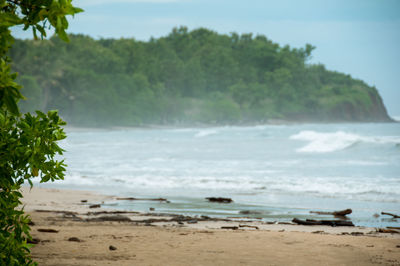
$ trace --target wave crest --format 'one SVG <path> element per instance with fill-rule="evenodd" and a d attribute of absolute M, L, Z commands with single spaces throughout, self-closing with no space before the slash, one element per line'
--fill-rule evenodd
<path fill-rule="evenodd" d="M 214 135 L 218 133 L 218 131 L 214 130 L 203 130 L 199 131 L 198 133 L 196 133 L 194 137 L 199 138 L 205 137 L 207 136 Z"/>
<path fill-rule="evenodd" d="M 391 143 L 395 144 L 400 143 L 400 139 L 396 137 L 385 136 L 383 137 L 371 137 L 361 136 L 356 134 L 339 131 L 331 133 L 325 133 L 313 131 L 302 131 L 297 134 L 290 136 L 290 139 L 295 140 L 308 141 L 309 143 L 303 147 L 297 149 L 298 152 L 321 153 L 333 152 L 336 151 L 343 150 L 362 142 L 365 143 L 371 143 L 382 144 Z"/>

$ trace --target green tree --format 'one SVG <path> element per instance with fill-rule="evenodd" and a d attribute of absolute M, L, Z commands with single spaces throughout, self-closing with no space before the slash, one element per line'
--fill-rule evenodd
<path fill-rule="evenodd" d="M 222 105 L 215 102 L 215 93 L 219 92 L 227 102 L 234 101 L 234 106 L 239 105 L 240 119 L 227 119 L 232 122 L 263 122 L 270 118 L 320 120 L 363 120 L 376 117 L 388 118 L 384 106 L 376 89 L 347 75 L 327 70 L 323 65 L 310 65 L 309 60 L 314 47 L 308 44 L 300 48 L 282 47 L 262 35 L 236 34 L 224 35 L 202 28 L 189 31 L 186 27 L 173 29 L 169 35 L 145 42 L 132 39 L 95 39 L 82 35 L 73 35 L 69 44 L 55 37 L 39 43 L 29 40 L 16 40 L 10 52 L 14 62 L 13 69 L 24 76 L 18 81 L 26 87 L 21 91 L 31 101 L 21 101 L 20 106 L 29 110 L 38 105 L 42 112 L 57 108 L 70 124 L 89 126 L 132 125 L 167 123 L 187 123 L 213 121 L 209 110 L 227 110 L 209 107 Z M 228 116 L 221 115 L 219 121 Z"/>
<path fill-rule="evenodd" d="M 63 161 L 57 161 L 54 157 L 58 154 L 62 154 L 63 150 L 57 145 L 57 141 L 66 137 L 62 127 L 66 123 L 60 119 L 56 111 L 51 111 L 45 114 L 37 110 L 37 115 L 21 114 L 17 105 L 18 101 L 24 98 L 20 92 L 21 86 L 15 82 L 17 74 L 11 72 L 11 59 L 6 55 L 14 40 L 9 28 L 19 25 L 23 26 L 24 30 L 32 29 L 34 38 L 46 37 L 45 27 L 53 27 L 56 33 L 62 40 L 69 41 L 65 31 L 68 26 L 67 16 L 83 11 L 71 5 L 71 0 L 0 0 L 0 7 L 0 251 L 0 265 L 28 265 L 35 264 L 30 257 L 29 245 L 27 242 L 30 238 L 29 217 L 19 208 L 21 195 L 20 190 L 22 184 L 26 181 L 32 186 L 31 178 L 39 176 L 42 182 L 53 181 L 64 177 L 65 165 Z"/>

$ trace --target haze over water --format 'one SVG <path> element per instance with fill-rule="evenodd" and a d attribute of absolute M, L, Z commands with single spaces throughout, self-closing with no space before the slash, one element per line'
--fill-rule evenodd
<path fill-rule="evenodd" d="M 165 197 L 172 203 L 162 203 L 131 201 L 118 201 L 117 208 L 146 211 L 151 207 L 161 212 L 230 217 L 239 215 L 239 211 L 254 211 L 253 217 L 261 217 L 269 221 L 287 221 L 293 218 L 317 218 L 308 212 L 314 210 L 331 211 L 352 208 L 354 213 L 349 216 L 356 225 L 379 226 L 396 225 L 395 221 L 387 217 L 373 218 L 374 214 L 382 211 L 400 213 L 400 124 L 390 123 L 386 124 L 334 124 L 270 125 L 239 127 L 187 128 L 177 129 L 68 129 L 68 138 L 61 144 L 67 151 L 65 155 L 68 166 L 65 180 L 52 185 L 58 187 L 93 190 L 112 195 L 132 197 Z M 209 203 L 203 198 L 212 196 L 233 198 L 234 204 L 221 204 Z"/>

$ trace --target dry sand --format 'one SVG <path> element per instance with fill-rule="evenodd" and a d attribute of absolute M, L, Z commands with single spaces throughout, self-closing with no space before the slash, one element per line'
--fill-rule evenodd
<path fill-rule="evenodd" d="M 111 210 L 102 208 L 90 209 L 88 204 L 82 204 L 81 200 L 86 199 L 90 204 L 113 200 L 112 198 L 88 192 L 37 188 L 32 190 L 24 189 L 24 199 L 25 209 L 31 216 L 34 223 L 31 233 L 33 237 L 40 240 L 32 249 L 32 257 L 42 265 L 377 265 L 400 265 L 400 234 L 377 234 L 374 228 L 346 227 L 335 228 L 324 226 L 270 225 L 259 222 L 241 221 L 206 221 L 193 224 L 185 222 L 179 224 L 175 221 L 167 221 L 170 217 L 135 213 L 125 214 L 87 214 L 93 211 L 99 212 Z M 87 220 L 100 217 L 117 217 L 127 217 L 133 221 L 120 222 Z M 238 224 L 256 226 L 260 229 L 242 227 L 238 230 L 221 229 L 221 226 L 238 226 Z M 142 222 L 147 219 L 162 219 L 164 222 Z M 57 233 L 42 232 L 38 229 L 54 229 Z M 114 246 L 117 250 L 110 250 L 110 246 Z M 347 235 L 357 231 L 357 235 Z M 75 237 L 77 241 L 69 241 Z M 36 210 L 48 210 L 39 212 Z"/>

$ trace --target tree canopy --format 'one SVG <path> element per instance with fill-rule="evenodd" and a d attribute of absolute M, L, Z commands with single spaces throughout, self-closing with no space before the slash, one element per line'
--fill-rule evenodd
<path fill-rule="evenodd" d="M 15 61 L 14 70 L 24 74 L 20 81 L 24 86 L 24 92 L 30 100 L 20 105 L 25 110 L 36 108 L 43 110 L 59 109 L 65 119 L 72 124 L 98 126 L 119 125 L 217 123 L 232 124 L 264 122 L 270 119 L 279 119 L 309 121 L 376 121 L 388 119 L 385 108 L 376 89 L 348 75 L 328 70 L 321 64 L 310 64 L 309 60 L 315 47 L 309 44 L 301 48 L 282 47 L 262 35 L 242 34 L 219 34 L 211 30 L 201 28 L 190 31 L 185 27 L 174 28 L 167 36 L 145 42 L 132 39 L 95 39 L 82 35 L 71 35 L 71 43 L 64 43 L 55 37 L 39 43 L 31 40 L 17 40 L 11 54 Z"/>

